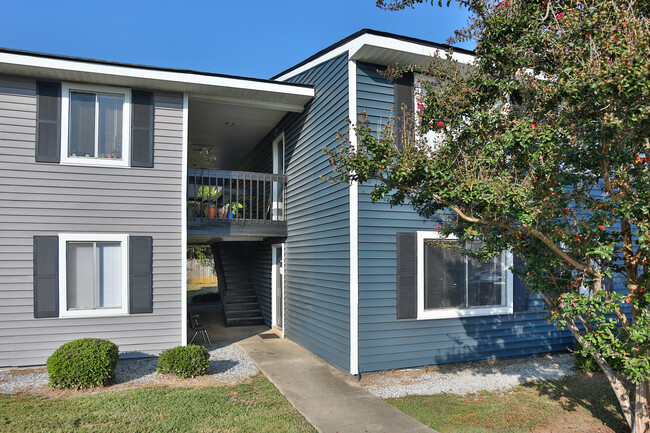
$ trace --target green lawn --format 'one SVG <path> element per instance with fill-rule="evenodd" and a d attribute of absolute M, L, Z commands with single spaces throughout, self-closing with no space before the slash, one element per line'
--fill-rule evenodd
<path fill-rule="evenodd" d="M 387 400 L 395 407 L 441 433 L 481 433 L 488 432 L 511 433 L 544 431 L 545 432 L 625 432 L 629 431 L 620 413 L 616 399 L 603 374 L 596 374 L 590 377 L 581 373 L 559 380 L 521 386 L 511 391 L 502 393 L 482 393 L 463 396 L 448 394 L 428 396 L 411 396 Z"/>
<path fill-rule="evenodd" d="M 216 283 L 198 284 L 193 284 L 187 283 L 187 299 L 190 300 L 195 296 L 199 295 L 203 295 L 211 293 L 217 293 L 217 287 Z"/>
<path fill-rule="evenodd" d="M 0 429 L 3 433 L 16 432 L 134 432 L 226 432 L 230 433 L 267 432 L 316 432 L 313 428 L 291 405 L 268 380 L 259 375 L 249 383 L 233 386 L 194 388 L 157 388 L 149 387 L 136 390 L 104 392 L 99 394 L 57 399 L 29 396 L 22 394 L 0 395 Z"/>

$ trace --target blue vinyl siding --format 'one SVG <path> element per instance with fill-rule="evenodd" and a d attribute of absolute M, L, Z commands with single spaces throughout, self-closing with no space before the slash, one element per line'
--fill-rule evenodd
<path fill-rule="evenodd" d="M 319 65 L 287 81 L 312 85 L 315 89 L 315 96 L 302 114 L 289 116 L 279 132 L 284 131 L 286 143 L 286 173 L 288 177 L 286 196 L 288 235 L 285 250 L 285 335 L 328 362 L 344 370 L 349 370 L 349 334 L 349 199 L 347 186 L 333 184 L 321 180 L 320 175 L 329 175 L 331 171 L 327 156 L 321 149 L 336 147 L 336 133 L 347 131 L 348 105 L 348 58 L 344 55 Z"/>
<path fill-rule="evenodd" d="M 343 370 L 349 370 L 350 351 L 349 300 L 349 200 L 348 187 L 323 181 L 320 177 L 330 175 L 331 171 L 326 154 L 321 150 L 325 147 L 332 148 L 338 145 L 336 140 L 337 132 L 347 132 L 348 104 L 348 60 L 346 54 L 311 68 L 287 81 L 312 85 L 315 89 L 315 96 L 302 113 L 289 114 L 274 128 L 274 132 L 263 140 L 244 163 L 243 169 L 258 171 L 271 169 L 272 157 L 272 141 L 284 131 L 285 137 L 285 168 L 287 183 L 285 197 L 288 234 L 285 244 L 285 336 L 301 345 L 329 363 Z M 262 295 L 259 301 L 264 304 Z"/>
<path fill-rule="evenodd" d="M 428 320 L 396 320 L 396 233 L 404 231 L 435 230 L 437 222 L 423 219 L 407 206 L 392 208 L 385 202 L 372 203 L 369 196 L 370 186 L 361 186 L 359 193 L 359 365 L 362 372 L 484 359 L 492 357 L 510 358 L 564 350 L 572 344 L 572 337 L 566 332 L 560 332 L 540 315 L 544 305 L 539 297 L 531 297 L 528 311 L 510 315 Z M 391 118 L 393 107 L 393 85 L 377 73 L 378 66 L 359 64 L 357 75 L 357 103 L 359 112 L 366 111 L 374 128 L 378 129 Z"/>

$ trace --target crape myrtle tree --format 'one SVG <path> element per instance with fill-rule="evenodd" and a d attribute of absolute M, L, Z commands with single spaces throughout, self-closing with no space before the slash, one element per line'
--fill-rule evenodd
<path fill-rule="evenodd" d="M 469 0 L 459 2 L 472 13 L 466 28 L 456 32 L 450 43 L 474 40 L 476 57 L 471 66 L 453 60 L 453 49 L 439 52 L 427 66 L 393 65 L 384 72 L 390 80 L 416 70 L 431 78 L 415 84 L 421 88 L 412 114 L 398 108 L 396 113 L 405 125 L 411 120 L 415 127 L 407 129 L 398 146 L 394 125 L 374 126 L 362 115 L 353 127 L 357 138 L 355 147 L 345 142 L 330 154 L 336 181 L 373 184 L 372 199 L 411 207 L 426 218 L 442 211 L 456 215 L 440 231 L 466 242 L 480 240 L 484 246 L 477 251 L 463 250 L 465 254 L 485 260 L 509 249 L 522 263 L 515 271 L 530 290 L 546 300 L 548 320 L 572 332 L 585 354 L 591 354 L 611 383 L 626 419 L 635 433 L 649 431 L 650 325 L 650 55 L 649 2 L 638 0 L 526 0 L 490 1 Z M 378 6 L 394 10 L 412 7 L 423 0 L 379 0 Z"/>

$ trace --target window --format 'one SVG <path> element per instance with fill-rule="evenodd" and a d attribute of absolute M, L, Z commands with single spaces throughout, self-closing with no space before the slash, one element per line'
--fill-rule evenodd
<path fill-rule="evenodd" d="M 128 235 L 61 234 L 59 238 L 59 277 L 59 294 L 60 316 L 67 317 L 128 314 L 128 268 L 127 251 Z"/>
<path fill-rule="evenodd" d="M 433 82 L 433 77 L 427 75 L 416 73 L 414 76 L 414 98 L 416 110 L 414 118 L 418 129 L 416 129 L 416 139 L 424 139 L 431 150 L 436 150 L 442 143 L 445 137 L 444 133 L 440 131 L 432 129 L 428 131 L 422 136 L 419 127 L 421 120 L 420 107 L 423 102 L 427 92 L 422 82 Z"/>
<path fill-rule="evenodd" d="M 443 318 L 513 313 L 512 275 L 509 270 L 512 260 L 511 254 L 504 253 L 486 262 L 482 262 L 459 254 L 453 250 L 454 243 L 460 247 L 458 239 L 448 238 L 441 241 L 451 248 L 429 242 L 434 239 L 440 242 L 441 238 L 437 232 L 417 232 L 417 297 L 418 319 Z M 480 249 L 480 242 L 468 244 L 469 249 Z"/>
<path fill-rule="evenodd" d="M 62 135 L 61 158 L 62 163 L 120 166 L 128 166 L 129 154 L 131 91 L 127 89 L 105 87 L 74 85 L 62 85 Z"/>

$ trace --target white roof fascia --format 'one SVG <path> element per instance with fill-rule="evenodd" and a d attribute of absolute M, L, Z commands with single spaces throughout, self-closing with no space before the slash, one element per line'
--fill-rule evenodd
<path fill-rule="evenodd" d="M 333 59 L 347 52 L 349 53 L 357 51 L 363 44 L 367 34 L 364 34 L 355 39 L 344 44 L 301 66 L 275 79 L 279 81 L 284 81 L 329 60 Z M 352 56 L 348 55 L 348 59 Z"/>
<path fill-rule="evenodd" d="M 363 61 L 362 48 L 372 46 L 389 50 L 398 51 L 411 54 L 425 58 L 430 58 L 439 54 L 441 58 L 446 59 L 447 55 L 446 49 L 433 47 L 417 43 L 369 33 L 365 33 L 354 39 L 293 70 L 291 70 L 275 79 L 279 81 L 284 81 L 308 70 L 320 64 L 330 60 L 348 52 L 348 60 L 354 60 Z M 470 54 L 464 53 L 454 52 L 452 58 L 460 63 L 469 64 L 473 63 L 475 56 Z"/>
<path fill-rule="evenodd" d="M 47 58 L 26 54 L 0 53 L 0 64 L 5 64 L 36 68 L 43 70 L 84 72 L 91 74 L 115 76 L 164 82 L 171 82 L 192 85 L 201 85 L 281 94 L 312 98 L 315 92 L 311 88 L 295 86 L 295 87 L 269 82 L 214 76 L 141 68 L 134 68 L 129 66 L 91 63 L 78 60 Z"/>
<path fill-rule="evenodd" d="M 447 51 L 443 48 L 438 48 L 424 45 L 413 42 L 372 34 L 367 34 L 363 45 L 374 46 L 381 48 L 403 52 L 420 56 L 429 57 L 440 55 L 442 59 L 447 59 Z M 452 58 L 461 63 L 469 64 L 473 63 L 475 56 L 470 54 L 454 52 Z M 350 53 L 350 58 L 355 60 L 355 56 L 359 50 Z"/>

